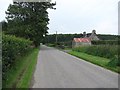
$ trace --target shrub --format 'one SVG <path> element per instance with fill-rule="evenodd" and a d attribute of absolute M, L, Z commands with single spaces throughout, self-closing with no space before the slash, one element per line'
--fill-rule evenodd
<path fill-rule="evenodd" d="M 29 40 L 24 39 L 22 38 L 18 38 L 14 36 L 8 35 L 4 35 L 3 33 L 2 40 L 2 63 L 3 77 L 5 73 L 5 72 L 11 68 L 11 67 L 19 56 L 23 55 L 28 52 L 31 48 L 31 44 L 33 43 Z"/>

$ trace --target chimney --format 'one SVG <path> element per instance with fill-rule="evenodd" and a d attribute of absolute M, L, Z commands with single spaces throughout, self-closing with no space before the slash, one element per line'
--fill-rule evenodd
<path fill-rule="evenodd" d="M 83 32 L 83 37 L 87 37 L 87 36 L 86 32 Z"/>
<path fill-rule="evenodd" d="M 93 29 L 92 34 L 96 34 L 96 30 L 94 30 Z"/>

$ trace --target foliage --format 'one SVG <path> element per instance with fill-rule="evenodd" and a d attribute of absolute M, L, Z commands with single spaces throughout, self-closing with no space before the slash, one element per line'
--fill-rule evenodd
<path fill-rule="evenodd" d="M 77 48 L 73 48 L 74 51 L 82 52 L 86 53 L 97 56 L 108 58 L 112 58 L 116 55 L 118 55 L 118 46 L 116 45 L 94 45 L 90 46 L 81 46 Z"/>
<path fill-rule="evenodd" d="M 98 56 L 110 59 L 112 61 L 110 61 L 109 65 L 113 65 L 111 66 L 116 65 L 120 66 L 120 61 L 118 57 L 119 57 L 118 49 L 118 45 L 93 45 L 91 46 L 82 46 L 77 48 L 73 48 L 73 51 L 81 52 L 96 56 Z"/>
<path fill-rule="evenodd" d="M 23 57 L 18 58 L 16 63 L 12 67 L 9 71 L 7 71 L 6 75 L 7 75 L 6 79 L 8 80 L 3 80 L 2 85 L 3 89 L 6 88 L 29 88 L 31 79 L 32 77 L 33 71 L 34 71 L 37 60 L 37 56 L 39 51 L 39 49 L 35 48 L 34 50 L 33 48 L 30 52 L 26 53 Z"/>
<path fill-rule="evenodd" d="M 73 38 L 77 38 L 82 37 L 82 34 L 78 35 L 80 34 L 57 34 L 57 37 L 58 41 L 57 42 L 68 42 L 73 40 Z M 45 38 L 45 42 L 48 43 L 52 43 L 56 42 L 56 38 L 56 34 L 50 34 L 52 35 L 47 35 Z"/>
<path fill-rule="evenodd" d="M 6 71 L 10 69 L 12 65 L 16 62 L 16 60 L 19 56 L 23 55 L 29 51 L 30 49 L 31 51 L 31 47 L 32 43 L 30 40 L 28 40 L 21 38 L 17 38 L 14 36 L 8 35 L 4 35 L 3 33 L 2 40 L 2 47 L 3 45 L 2 50 L 2 62 L 3 76 L 4 76 Z M 4 77 L 3 79 L 5 79 Z"/>
<path fill-rule="evenodd" d="M 82 37 L 82 34 L 78 35 L 80 34 L 58 34 L 57 37 L 57 42 L 61 47 L 63 45 L 70 48 L 72 47 L 72 42 L 73 38 L 77 38 Z M 50 35 L 47 35 L 44 40 L 45 43 L 55 44 L 56 40 L 56 35 L 54 34 Z"/>
<path fill-rule="evenodd" d="M 75 51 L 72 51 L 68 52 L 68 53 L 82 59 L 92 63 L 103 67 L 116 72 L 120 73 L 119 68 L 120 70 L 120 67 L 111 65 L 111 64 L 108 63 L 111 62 L 109 59 L 104 58 L 96 56 L 91 55 L 84 53 Z M 113 62 L 115 63 L 117 62 Z M 114 64 L 114 65 L 115 65 L 116 64 Z"/>
<path fill-rule="evenodd" d="M 36 63 L 37 63 L 37 57 L 39 52 L 39 49 L 34 49 L 34 51 L 29 56 L 28 55 L 26 59 L 29 62 L 29 64 L 26 64 L 26 66 L 24 66 L 26 68 L 26 71 L 24 72 L 24 75 L 21 78 L 20 82 L 18 82 L 17 88 L 27 88 L 30 87 L 31 81 L 33 77 L 32 76 L 33 76 L 33 73 L 35 69 Z M 27 66 L 27 67 L 26 67 Z"/>
<path fill-rule="evenodd" d="M 120 44 L 120 42 L 117 40 L 100 40 L 98 41 L 92 41 L 92 44 L 95 45 L 106 45 L 104 44 L 109 45 L 116 45 Z"/>
<path fill-rule="evenodd" d="M 97 35 L 100 39 L 101 40 L 118 40 L 118 35 L 114 35 L 104 34 L 99 34 Z"/>
<path fill-rule="evenodd" d="M 37 46 L 35 47 L 39 46 L 40 42 L 42 42 L 43 38 L 44 38 L 43 35 L 45 35 L 49 32 L 46 30 L 50 29 L 46 26 L 49 24 L 48 11 L 46 10 L 51 9 L 56 9 L 52 7 L 56 5 L 56 3 L 44 2 L 14 2 L 11 6 L 10 4 L 6 12 L 7 15 L 6 20 L 7 18 L 7 22 L 3 21 L 2 23 L 3 27 L 3 30 L 6 35 L 3 34 L 3 38 L 2 43 L 3 44 L 2 51 L 2 57 L 3 65 L 2 63 L 3 76 L 3 80 L 7 80 L 6 75 L 8 74 L 5 74 L 11 70 L 15 71 L 14 70 L 12 67 L 17 63 L 18 63 L 18 58 L 25 55 L 31 50 L 32 50 L 32 47 Z M 31 65 L 28 66 L 31 68 L 32 68 Z M 18 72 L 15 73 L 18 74 Z M 31 64 L 33 63 L 29 63 Z M 29 73 L 29 70 L 28 71 Z"/>
<path fill-rule="evenodd" d="M 72 42 L 73 38 L 82 38 L 83 36 L 83 34 L 57 34 L 57 42 L 63 44 L 64 46 L 68 46 L 70 49 L 72 46 Z M 109 40 L 118 40 L 118 36 L 116 35 L 109 35 L 99 34 L 97 35 L 100 39 L 100 41 L 101 41 L 105 40 L 109 42 Z M 52 35 L 47 35 L 44 40 L 45 43 L 49 43 L 54 44 L 55 41 L 56 43 L 56 34 L 50 34 Z M 117 41 L 114 42 L 117 43 Z M 93 40 L 93 42 L 94 42 L 94 41 Z"/>
<path fill-rule="evenodd" d="M 72 51 L 68 52 L 68 53 L 76 56 L 81 58 L 82 59 L 87 60 L 85 61 L 94 62 L 92 63 L 97 64 L 101 66 L 103 65 L 107 65 L 107 64 L 109 61 L 109 59 L 104 58 L 96 56 L 93 56 L 85 53 L 73 51 Z"/>
<path fill-rule="evenodd" d="M 114 66 L 112 67 L 119 66 L 120 66 L 120 56 L 119 55 L 115 55 L 108 64 L 108 66 Z"/>
<path fill-rule="evenodd" d="M 53 9 L 55 9 L 52 7 L 56 4 L 55 3 L 45 2 L 14 2 L 13 5 L 10 5 L 7 10 L 6 12 L 7 16 L 6 18 L 8 22 L 8 28 L 5 33 L 7 34 L 11 34 L 16 36 L 19 37 L 23 37 L 28 39 L 28 38 L 32 41 L 33 41 L 36 46 L 38 46 L 42 40 L 43 39 L 43 35 L 46 35 L 47 31 L 49 28 L 47 26 L 49 23 L 48 13 L 47 10 L 48 8 Z"/>

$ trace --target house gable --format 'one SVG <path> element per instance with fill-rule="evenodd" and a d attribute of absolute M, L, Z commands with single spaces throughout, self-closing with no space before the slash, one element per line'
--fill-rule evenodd
<path fill-rule="evenodd" d="M 87 33 L 85 32 L 83 32 L 83 37 L 81 38 L 74 38 L 72 42 L 72 47 L 79 47 L 81 45 L 91 45 L 91 41 L 96 40 L 101 40 L 97 37 L 96 32 L 97 31 L 93 30 L 92 33 L 85 34 Z"/>
<path fill-rule="evenodd" d="M 86 37 L 90 39 L 91 40 L 100 40 L 97 36 L 95 29 L 94 31 L 93 29 L 92 33 L 87 33 L 86 35 L 86 32 L 83 32 L 83 38 L 87 38 Z"/>

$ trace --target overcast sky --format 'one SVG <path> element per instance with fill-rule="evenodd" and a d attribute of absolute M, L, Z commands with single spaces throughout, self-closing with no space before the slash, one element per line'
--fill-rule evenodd
<path fill-rule="evenodd" d="M 95 29 L 98 34 L 118 34 L 118 1 L 120 1 L 120 0 L 56 0 L 56 1 L 57 5 L 55 6 L 56 8 L 56 10 L 48 10 L 49 14 L 50 22 L 49 22 L 50 24 L 48 25 L 50 29 L 49 28 L 49 33 L 52 34 L 56 32 L 56 31 L 59 33 L 81 33 L 85 31 L 89 33 L 94 29 Z M 0 21 L 4 20 L 5 18 L 5 11 L 6 11 L 9 4 L 12 3 L 12 0 L 0 0 Z M 54 2 L 55 0 L 51 0 Z"/>

